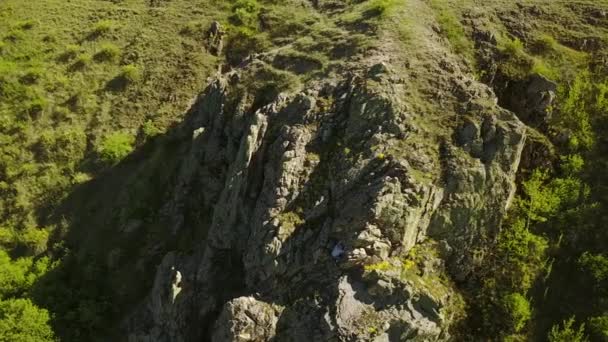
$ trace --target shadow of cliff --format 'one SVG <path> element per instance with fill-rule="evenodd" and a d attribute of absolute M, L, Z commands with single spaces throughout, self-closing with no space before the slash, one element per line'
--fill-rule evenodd
<path fill-rule="evenodd" d="M 49 253 L 56 265 L 33 285 L 32 296 L 38 304 L 48 309 L 53 315 L 52 323 L 55 331 L 62 341 L 107 341 L 109 337 L 124 341 L 127 337 L 120 334 L 118 327 L 126 311 L 140 302 L 151 286 L 156 268 L 164 254 L 170 250 L 180 250 L 186 253 L 193 251 L 193 243 L 206 233 L 204 227 L 207 219 L 199 210 L 185 217 L 187 223 L 179 235 L 173 234 L 162 209 L 176 181 L 176 173 L 181 158 L 187 151 L 192 137 L 186 128 L 197 116 L 201 95 L 185 114 L 183 122 L 170 128 L 165 134 L 146 139 L 127 157 L 115 166 L 105 167 L 92 159 L 82 165 L 95 177 L 88 182 L 74 186 L 67 197 L 55 208 L 39 212 L 39 220 L 45 225 L 55 225 L 59 227 L 52 235 L 49 242 Z"/>

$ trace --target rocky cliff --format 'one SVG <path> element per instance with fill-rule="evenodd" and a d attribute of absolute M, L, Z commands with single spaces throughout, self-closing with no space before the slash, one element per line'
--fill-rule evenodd
<path fill-rule="evenodd" d="M 465 62 L 454 54 L 435 30 L 432 15 L 416 21 L 412 29 L 421 38 L 413 42 L 410 53 L 397 52 L 391 32 L 377 32 L 383 44 L 330 76 L 312 77 L 297 85 L 279 82 L 284 58 L 279 51 L 252 56 L 239 67 L 217 76 L 195 101 L 185 122 L 176 131 L 173 138 L 182 153 L 176 185 L 163 209 L 167 230 L 177 237 L 187 229 L 198 230 L 200 238 L 189 252 L 169 251 L 157 268 L 153 287 L 144 302 L 122 324 L 130 341 L 396 341 L 401 340 L 449 341 L 452 329 L 465 314 L 464 302 L 454 281 L 464 281 L 483 257 L 483 245 L 493 240 L 515 192 L 514 180 L 526 138 L 525 126 L 512 113 L 499 107 L 493 90 L 475 80 Z M 429 12 L 423 2 L 413 1 L 403 11 Z M 264 94 L 247 87 L 250 79 L 261 80 Z M 277 96 L 261 100 L 270 88 L 277 90 Z M 197 215 L 195 227 L 187 216 Z"/>

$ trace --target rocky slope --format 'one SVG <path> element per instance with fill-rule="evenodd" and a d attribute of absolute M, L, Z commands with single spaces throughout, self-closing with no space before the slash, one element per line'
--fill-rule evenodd
<path fill-rule="evenodd" d="M 482 259 L 482 246 L 496 236 L 501 220 L 514 195 L 516 173 L 526 138 L 526 128 L 513 113 L 499 107 L 493 91 L 475 79 L 463 60 L 453 52 L 438 33 L 430 8 L 423 1 L 413 0 L 398 10 L 403 17 L 419 16 L 411 27 L 414 37 L 406 54 L 397 43 L 393 31 L 376 31 L 383 43 L 329 76 L 313 77 L 265 102 L 247 89 L 249 79 L 265 79 L 270 67 L 283 65 L 281 50 L 254 56 L 237 68 L 217 76 L 194 103 L 186 121 L 172 134 L 181 154 L 176 184 L 162 211 L 171 240 L 193 229 L 201 236 L 189 251 L 168 251 L 157 268 L 153 286 L 143 303 L 122 323 L 129 341 L 345 341 L 450 340 L 451 330 L 465 314 L 463 300 L 452 280 L 463 281 Z M 300 60 L 291 66 L 306 68 Z"/>

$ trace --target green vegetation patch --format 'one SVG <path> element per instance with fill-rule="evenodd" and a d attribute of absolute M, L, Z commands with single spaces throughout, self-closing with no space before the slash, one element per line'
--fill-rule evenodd
<path fill-rule="evenodd" d="M 121 132 L 117 132 L 109 135 L 104 139 L 98 149 L 98 153 L 102 161 L 109 165 L 115 165 L 131 153 L 133 149 L 134 139 L 132 135 Z"/>

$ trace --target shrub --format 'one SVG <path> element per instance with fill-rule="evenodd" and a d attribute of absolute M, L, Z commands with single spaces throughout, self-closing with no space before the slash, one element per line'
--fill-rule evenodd
<path fill-rule="evenodd" d="M 32 84 L 36 83 L 42 78 L 43 74 L 43 70 L 38 68 L 32 68 L 28 70 L 20 77 L 20 82 L 26 84 Z"/>
<path fill-rule="evenodd" d="M 608 315 L 603 315 L 598 317 L 594 317 L 589 320 L 589 331 L 591 335 L 593 341 L 608 342 Z"/>
<path fill-rule="evenodd" d="M 134 140 L 132 136 L 125 133 L 117 132 L 107 136 L 104 140 L 101 145 L 98 149 L 98 153 L 102 161 L 110 165 L 115 165 L 132 152 Z"/>
<path fill-rule="evenodd" d="M 591 122 L 591 117 L 595 112 L 600 113 L 606 109 L 599 106 L 600 101 L 597 97 L 598 90 L 591 80 L 592 76 L 588 71 L 580 73 L 570 85 L 562 85 L 558 90 L 558 96 L 564 99 L 559 108 L 559 116 L 556 117 L 556 124 L 572 132 L 574 142 L 571 141 L 573 149 L 590 149 L 594 143 L 595 138 Z"/>
<path fill-rule="evenodd" d="M 256 53 L 262 51 L 267 47 L 268 43 L 264 40 L 252 30 L 245 28 L 241 28 L 231 33 L 227 41 L 226 48 L 226 58 L 229 64 L 233 66 L 239 65 L 246 57 L 253 53 Z"/>
<path fill-rule="evenodd" d="M 7 300 L 0 300 L 0 341 L 30 342 L 50 342 L 55 341 L 54 335 L 49 323 L 50 317 L 48 311 L 35 306 L 29 299 L 9 299 Z"/>
<path fill-rule="evenodd" d="M 391 0 L 371 0 L 373 1 L 369 1 L 369 7 L 368 11 L 370 11 L 377 14 L 377 15 L 382 16 L 389 14 L 391 9 L 393 9 L 398 2 L 399 1 Z"/>
<path fill-rule="evenodd" d="M 574 176 L 582 171 L 585 164 L 583 157 L 578 154 L 571 154 L 573 155 L 568 155 L 560 157 L 560 167 L 563 173 L 567 176 Z"/>
<path fill-rule="evenodd" d="M 146 138 L 147 137 L 153 137 L 158 135 L 162 133 L 162 131 L 157 127 L 155 125 L 151 120 L 147 120 L 142 126 L 142 131 Z"/>
<path fill-rule="evenodd" d="M 116 25 L 114 21 L 110 20 L 102 20 L 98 22 L 94 25 L 94 26 L 91 34 L 95 36 L 99 36 L 110 32 L 115 29 Z"/>
<path fill-rule="evenodd" d="M 502 298 L 501 305 L 503 311 L 505 315 L 505 318 L 510 329 L 515 332 L 518 332 L 524 327 L 531 316 L 531 311 L 530 304 L 525 297 L 518 293 L 511 293 L 506 295 Z"/>
<path fill-rule="evenodd" d="M 24 104 L 25 111 L 24 113 L 28 115 L 30 118 L 35 119 L 39 118 L 46 107 L 47 105 L 47 100 L 44 98 L 39 96 L 35 96 L 35 97 L 31 99 Z"/>
<path fill-rule="evenodd" d="M 87 138 L 85 133 L 81 130 L 76 128 L 72 129 L 64 129 L 66 128 L 55 131 L 48 131 L 41 134 L 37 146 L 37 151 L 40 158 L 45 162 L 53 162 L 73 168 L 75 164 L 84 158 L 87 145 Z"/>
<path fill-rule="evenodd" d="M 377 263 L 366 265 L 364 265 L 364 269 L 366 272 L 377 271 L 385 271 L 390 269 L 393 267 L 388 261 L 384 260 Z"/>
<path fill-rule="evenodd" d="M 553 51 L 558 47 L 558 43 L 553 37 L 549 35 L 543 34 L 533 40 L 530 47 L 532 52 L 535 53 L 541 54 Z"/>
<path fill-rule="evenodd" d="M 573 326 L 575 322 L 573 316 L 571 318 L 563 322 L 561 329 L 559 325 L 554 325 L 551 329 L 548 335 L 548 342 L 579 342 L 588 341 L 584 335 L 584 324 L 581 324 L 577 330 Z"/>
<path fill-rule="evenodd" d="M 71 44 L 72 45 L 67 45 L 65 50 L 64 52 L 60 54 L 59 59 L 64 62 L 69 61 L 77 57 L 81 50 L 81 48 L 79 45 L 75 45 Z"/>
<path fill-rule="evenodd" d="M 586 272 L 584 273 L 590 273 L 597 282 L 608 280 L 608 258 L 601 255 L 593 255 L 587 251 L 582 254 L 578 261 L 583 268 Z"/>
<path fill-rule="evenodd" d="M 8 32 L 4 37 L 4 39 L 9 41 L 14 42 L 21 40 L 25 38 L 25 34 L 23 31 L 15 29 Z"/>
<path fill-rule="evenodd" d="M 87 68 L 90 64 L 92 60 L 92 56 L 90 54 L 84 53 L 77 57 L 71 68 L 73 70 L 81 70 Z"/>
<path fill-rule="evenodd" d="M 555 178 L 549 181 L 550 177 L 547 171 L 535 170 L 527 181 L 523 182 L 523 189 L 528 198 L 527 200 L 519 200 L 519 208 L 527 215 L 528 220 L 540 222 L 544 222 L 556 215 L 562 206 L 575 204 L 580 200 L 580 196 L 588 196 L 588 190 L 580 180 L 572 177 L 562 178 Z"/>
<path fill-rule="evenodd" d="M 187 22 L 182 28 L 179 33 L 183 35 L 201 38 L 199 37 L 204 37 L 205 32 L 205 28 L 201 22 Z"/>
<path fill-rule="evenodd" d="M 20 296 L 27 292 L 35 281 L 45 273 L 49 267 L 49 262 L 48 258 L 42 258 L 34 262 L 31 257 L 21 258 L 15 260 L 11 260 L 10 256 L 4 251 L 0 249 L 0 300 L 10 297 L 16 296 Z M 20 238 L 16 232 L 12 239 L 18 239 Z"/>
<path fill-rule="evenodd" d="M 230 18 L 235 24 L 240 25 L 252 27 L 257 27 L 258 22 L 258 18 L 260 7 L 256 0 L 236 0 L 232 10 L 233 14 Z"/>
<path fill-rule="evenodd" d="M 30 227 L 19 233 L 19 240 L 20 244 L 27 248 L 28 254 L 38 255 L 46 250 L 47 243 L 49 238 L 49 234 L 48 230 L 34 227 Z"/>
<path fill-rule="evenodd" d="M 532 67 L 529 73 L 542 75 L 548 78 L 553 80 L 558 79 L 560 75 L 560 71 L 552 67 L 540 59 L 534 58 L 533 59 Z"/>
<path fill-rule="evenodd" d="M 140 81 L 142 77 L 140 69 L 136 65 L 130 64 L 129 64 L 122 67 L 120 77 L 125 81 L 129 83 L 134 83 Z"/>
<path fill-rule="evenodd" d="M 528 55 L 525 51 L 523 43 L 517 38 L 512 39 L 503 37 L 498 42 L 498 47 L 503 56 L 503 60 L 500 65 L 500 69 L 502 73 L 514 79 L 524 79 L 530 74 L 535 64 L 535 59 Z"/>
<path fill-rule="evenodd" d="M 117 46 L 113 44 L 109 43 L 103 43 L 97 53 L 95 55 L 95 60 L 100 61 L 110 61 L 114 62 L 118 60 L 121 54 L 121 49 Z"/>
<path fill-rule="evenodd" d="M 93 178 L 89 174 L 81 172 L 78 172 L 73 175 L 73 179 L 72 180 L 73 184 L 80 184 L 85 183 L 91 180 Z"/>
<path fill-rule="evenodd" d="M 291 212 L 287 212 L 281 213 L 278 217 L 280 222 L 283 228 L 288 229 L 286 230 L 292 231 L 297 227 L 305 223 L 305 222 L 300 216 L 297 212 L 289 211 Z"/>
<path fill-rule="evenodd" d="M 507 286 L 512 286 L 523 291 L 527 290 L 530 286 L 543 267 L 543 261 L 548 245 L 547 240 L 530 232 L 527 228 L 523 219 L 518 219 L 509 227 L 501 232 L 498 239 L 498 251 L 503 263 L 509 266 L 500 274 L 508 280 Z"/>
<path fill-rule="evenodd" d="M 27 21 L 22 21 L 17 23 L 15 26 L 17 28 L 23 30 L 29 30 L 33 28 L 35 24 L 35 22 L 31 20 L 25 20 Z"/>
<path fill-rule="evenodd" d="M 524 53 L 524 46 L 520 39 L 519 38 L 516 38 L 512 39 L 504 39 L 500 41 L 499 47 L 503 53 L 507 54 L 512 56 L 517 55 Z"/>

